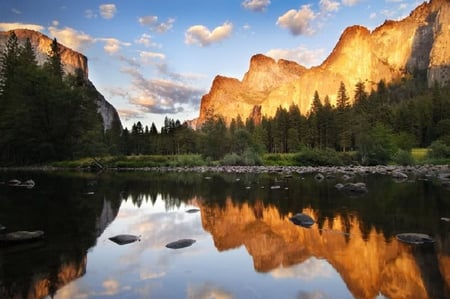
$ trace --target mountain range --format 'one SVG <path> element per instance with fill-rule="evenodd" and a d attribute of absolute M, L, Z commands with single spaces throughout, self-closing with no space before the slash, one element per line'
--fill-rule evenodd
<path fill-rule="evenodd" d="M 292 61 L 276 60 L 261 54 L 255 55 L 251 58 L 249 68 L 241 80 L 217 75 L 213 81 L 209 92 L 202 97 L 199 117 L 189 123 L 193 128 L 200 127 L 210 115 L 221 115 L 227 123 L 239 115 L 244 119 L 250 117 L 257 121 L 263 115 L 274 116 L 278 107 L 288 108 L 292 104 L 297 104 L 302 114 L 309 112 L 315 90 L 322 98 L 328 95 L 331 104 L 335 104 L 337 92 L 342 81 L 345 86 L 348 94 L 352 100 L 355 85 L 359 82 L 363 82 L 367 92 L 376 89 L 378 83 L 383 79 L 387 84 L 417 71 L 426 71 L 429 87 L 436 82 L 447 86 L 450 82 L 450 0 L 431 0 L 420 5 L 402 20 L 394 21 L 388 20 L 372 31 L 362 26 L 352 26 L 345 29 L 330 55 L 318 66 L 307 68 Z"/>

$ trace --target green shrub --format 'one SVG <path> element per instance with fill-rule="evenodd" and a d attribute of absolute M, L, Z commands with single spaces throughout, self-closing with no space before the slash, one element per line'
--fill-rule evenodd
<path fill-rule="evenodd" d="M 251 166 L 262 165 L 262 160 L 260 156 L 254 151 L 247 149 L 240 155 L 233 153 L 225 155 L 220 164 L 223 165 L 237 166 L 238 165 L 247 166 Z"/>
<path fill-rule="evenodd" d="M 292 153 L 287 153 L 283 154 L 277 153 L 267 153 L 262 156 L 262 162 L 264 165 L 271 166 L 288 166 L 295 165 L 296 163 L 295 158 L 296 154 Z"/>
<path fill-rule="evenodd" d="M 226 154 L 222 160 L 221 159 L 221 164 L 224 165 L 233 166 L 238 165 L 242 165 L 242 157 L 235 153 L 230 153 L 232 154 Z"/>
<path fill-rule="evenodd" d="M 394 156 L 393 162 L 394 160 L 395 164 L 406 166 L 409 165 L 413 165 L 415 161 L 414 160 L 412 154 L 408 151 L 400 149 L 397 152 Z"/>
<path fill-rule="evenodd" d="M 429 150 L 427 154 L 428 158 L 437 159 L 443 159 L 450 158 L 450 146 L 446 145 L 443 141 L 439 140 L 436 140 L 430 145 Z"/>
<path fill-rule="evenodd" d="M 295 157 L 296 165 L 303 166 L 336 166 L 343 165 L 343 162 L 339 155 L 335 150 L 329 149 L 322 149 L 324 150 L 316 149 L 311 149 L 303 149 L 301 152 L 297 153 Z"/>
<path fill-rule="evenodd" d="M 248 149 L 244 151 L 244 152 L 242 155 L 243 165 L 249 166 L 253 166 L 262 165 L 262 160 L 259 154 L 254 151 Z"/>

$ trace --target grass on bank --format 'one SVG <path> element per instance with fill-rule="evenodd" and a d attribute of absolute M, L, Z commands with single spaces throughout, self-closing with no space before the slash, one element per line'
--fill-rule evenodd
<path fill-rule="evenodd" d="M 240 156 L 236 154 L 229 154 L 219 161 L 215 161 L 198 154 L 168 155 L 144 155 L 122 156 L 110 156 L 98 158 L 84 158 L 79 160 L 54 162 L 51 166 L 63 168 L 87 168 L 98 165 L 107 168 L 140 168 L 163 167 L 185 167 L 206 166 L 229 165 L 253 165 L 276 166 L 339 166 L 343 165 L 358 164 L 358 154 L 355 152 L 348 152 L 344 153 L 331 150 L 321 150 L 309 149 L 294 153 L 288 153 L 284 154 L 276 153 L 267 153 L 260 155 L 247 153 Z M 438 158 L 432 158 L 429 154 L 429 149 L 421 148 L 413 148 L 410 153 L 406 153 L 406 159 L 396 156 L 392 164 L 404 165 L 437 164 L 450 164 L 450 159 Z"/>

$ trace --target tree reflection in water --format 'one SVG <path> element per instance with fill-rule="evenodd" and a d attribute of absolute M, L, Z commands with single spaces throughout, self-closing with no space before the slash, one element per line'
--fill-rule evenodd
<path fill-rule="evenodd" d="M 449 192 L 428 181 L 397 184 L 390 177 L 370 176 L 355 178 L 366 183 L 369 193 L 359 197 L 349 197 L 337 191 L 334 186 L 341 178 L 326 179 L 319 182 L 311 176 L 301 177 L 297 175 L 287 177 L 280 174 L 232 174 L 111 172 L 98 175 L 87 173 L 19 173 L 3 172 L 0 181 L 33 178 L 37 186 L 31 190 L 10 188 L 5 185 L 0 185 L 0 223 L 10 230 L 27 229 L 43 229 L 46 233 L 46 241 L 31 250 L 4 248 L 0 249 L 0 298 L 43 298 L 54 295 L 66 284 L 85 275 L 88 251 L 102 247 L 98 239 L 107 227 L 119 221 L 116 217 L 122 204 L 130 204 L 140 211 L 145 206 L 154 206 L 160 198 L 163 202 L 166 212 L 185 212 L 185 205 L 195 205 L 201 210 L 192 217 L 200 217 L 202 228 L 210 234 L 219 253 L 242 247 L 250 254 L 255 271 L 280 277 L 282 272 L 300 265 L 307 265 L 313 261 L 326 261 L 338 272 L 348 289 L 355 298 L 374 298 L 380 293 L 389 298 L 444 298 L 449 295 L 450 273 L 450 245 L 448 223 L 441 221 L 441 217 L 450 215 Z M 407 246 L 396 241 L 395 234 L 409 231 L 429 233 L 437 240 L 433 247 L 426 248 Z M 311 228 L 298 227 L 289 222 L 289 217 L 300 212 L 310 215 L 316 222 Z M 151 241 L 143 236 L 142 246 L 151 246 Z M 212 273 L 205 273 L 205 284 Z M 200 293 L 204 291 L 191 289 L 192 293 Z M 281 188 L 272 189 L 275 184 Z"/>

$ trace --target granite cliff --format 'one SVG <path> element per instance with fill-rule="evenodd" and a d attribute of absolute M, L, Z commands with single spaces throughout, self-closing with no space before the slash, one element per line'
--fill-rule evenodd
<path fill-rule="evenodd" d="M 59 43 L 61 54 L 61 59 L 63 64 L 64 72 L 67 74 L 74 74 L 76 70 L 81 70 L 89 87 L 93 89 L 95 95 L 93 100 L 97 103 L 98 111 L 102 116 L 104 128 L 106 130 L 112 127 L 113 122 L 121 123 L 119 116 L 116 110 L 95 87 L 89 79 L 88 68 L 88 60 L 86 56 L 67 47 Z M 35 51 L 37 63 L 41 65 L 46 61 L 47 57 L 52 41 L 48 36 L 36 31 L 25 29 L 15 29 L 14 31 L 18 39 L 19 43 L 24 43 L 27 38 L 29 39 Z M 0 32 L 0 52 L 2 52 L 11 32 Z"/>
<path fill-rule="evenodd" d="M 332 52 L 320 65 L 308 69 L 294 62 L 282 60 L 278 61 L 260 54 L 251 57 L 249 70 L 241 80 L 219 76 L 214 79 L 210 92 L 202 97 L 200 113 L 195 125 L 200 126 L 211 113 L 222 115 L 228 123 L 239 114 L 243 118 L 254 117 L 253 112 L 256 106 L 262 115 L 273 116 L 279 106 L 287 108 L 293 103 L 298 105 L 302 113 L 307 113 L 311 106 L 314 92 L 318 91 L 321 97 L 328 95 L 332 104 L 335 104 L 337 92 L 342 81 L 350 92 L 358 81 L 364 82 L 367 90 L 375 89 L 378 82 L 383 79 L 388 83 L 416 70 L 426 71 L 429 87 L 436 81 L 447 86 L 450 82 L 450 0 L 431 0 L 420 5 L 405 18 L 398 21 L 387 21 L 372 31 L 362 26 L 352 26 L 345 29 Z"/>

